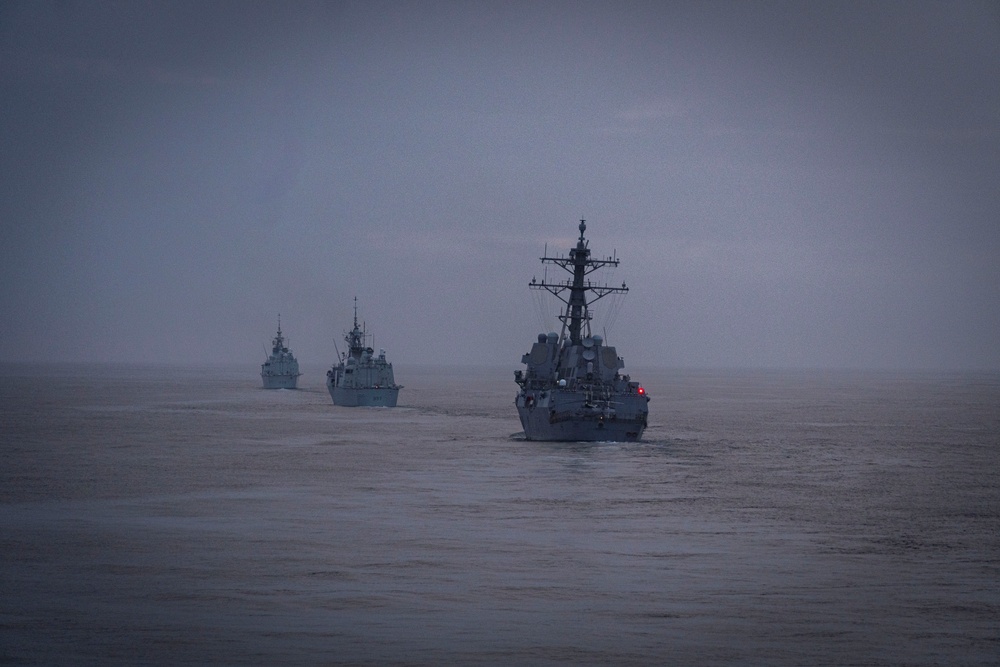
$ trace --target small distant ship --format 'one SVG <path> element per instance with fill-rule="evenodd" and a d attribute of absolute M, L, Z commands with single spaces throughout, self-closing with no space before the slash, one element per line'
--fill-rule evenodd
<path fill-rule="evenodd" d="M 269 357 L 261 366 L 261 375 L 264 389 L 296 389 L 297 380 L 300 375 L 298 362 L 285 344 L 285 340 L 282 334 L 279 314 L 277 334 L 272 341 L 272 351 Z"/>
<path fill-rule="evenodd" d="M 614 347 L 605 344 L 602 336 L 591 334 L 590 303 L 610 294 L 627 292 L 629 288 L 593 284 L 586 276 L 600 268 L 619 265 L 617 258 L 591 259 L 588 241 L 584 237 L 586 221 L 580 220 L 578 245 L 569 251 L 569 257 L 541 257 L 542 264 L 555 264 L 572 274 L 572 280 L 554 283 L 532 279 L 529 288 L 549 291 L 566 304 L 564 313 L 559 316 L 563 326 L 561 333 L 540 333 L 530 352 L 521 358 L 527 369 L 515 371 L 515 381 L 521 387 L 514 401 L 527 440 L 558 441 L 638 441 L 647 425 L 649 399 L 642 385 L 619 373 L 625 366 Z M 588 292 L 595 296 L 588 302 Z"/>
<path fill-rule="evenodd" d="M 381 350 L 376 358 L 373 348 L 366 346 L 369 335 L 363 327 L 359 327 L 357 316 L 357 300 L 355 297 L 353 329 L 344 336 L 349 350 L 340 355 L 339 362 L 328 371 L 326 385 L 335 405 L 342 406 L 369 406 L 396 407 L 398 394 L 402 386 L 395 383 L 392 364 L 386 360 L 385 350 Z"/>

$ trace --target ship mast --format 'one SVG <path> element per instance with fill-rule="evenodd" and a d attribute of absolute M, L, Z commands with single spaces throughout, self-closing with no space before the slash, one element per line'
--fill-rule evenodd
<path fill-rule="evenodd" d="M 542 257 L 541 262 L 556 264 L 573 275 L 572 281 L 557 283 L 550 283 L 543 279 L 540 283 L 533 278 L 528 287 L 535 289 L 546 289 L 566 304 L 566 311 L 558 317 L 563 323 L 563 335 L 568 327 L 570 345 L 581 345 L 581 330 L 586 322 L 586 334 L 590 336 L 590 318 L 589 304 L 611 293 L 623 293 L 629 291 L 624 282 L 620 288 L 603 285 L 593 285 L 589 280 L 585 280 L 587 275 L 600 268 L 607 266 L 618 266 L 620 260 L 610 257 L 603 260 L 591 259 L 588 244 L 584 236 L 586 228 L 585 220 L 581 220 L 579 226 L 580 235 L 576 247 L 570 250 L 569 257 Z M 592 292 L 595 296 L 588 302 L 586 292 Z M 568 298 L 562 293 L 569 291 Z"/>
<path fill-rule="evenodd" d="M 357 297 L 354 297 L 354 310 L 353 329 L 345 335 L 345 340 L 349 346 L 349 355 L 359 360 L 364 350 L 367 336 L 365 329 L 359 327 L 357 319 Z"/>
<path fill-rule="evenodd" d="M 277 354 L 277 353 L 281 351 L 284 346 L 284 341 L 281 330 L 280 325 L 280 312 L 278 315 L 278 323 L 277 334 L 272 343 L 273 349 L 273 353 Z"/>

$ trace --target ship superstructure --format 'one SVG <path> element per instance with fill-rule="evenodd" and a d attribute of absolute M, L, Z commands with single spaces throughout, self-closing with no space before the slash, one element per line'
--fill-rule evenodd
<path fill-rule="evenodd" d="M 335 405 L 342 406 L 373 406 L 396 407 L 398 394 L 402 386 L 395 383 L 392 364 L 386 360 L 385 350 L 380 350 L 376 357 L 373 348 L 366 345 L 369 335 L 364 326 L 359 326 L 357 315 L 357 301 L 355 297 L 353 328 L 344 338 L 348 345 L 348 351 L 339 356 L 339 360 L 327 373 L 326 385 Z"/>
<path fill-rule="evenodd" d="M 262 384 L 265 389 L 295 389 L 297 385 L 297 380 L 300 375 L 298 362 L 285 343 L 285 339 L 282 334 L 279 314 L 277 334 L 272 341 L 272 351 L 261 367 Z"/>
<path fill-rule="evenodd" d="M 529 288 L 549 291 L 566 305 L 561 315 L 562 329 L 560 333 L 541 333 L 529 352 L 521 358 L 527 369 L 515 371 L 515 380 L 520 388 L 515 401 L 526 439 L 554 441 L 635 441 L 640 439 L 647 424 L 649 398 L 640 384 L 621 372 L 624 362 L 613 346 L 606 345 L 601 335 L 592 335 L 590 304 L 610 294 L 628 292 L 627 286 L 615 287 L 594 284 L 586 277 L 594 271 L 607 266 L 618 266 L 619 260 L 611 257 L 600 260 L 591 258 L 589 244 L 584 235 L 586 224 L 582 219 L 579 225 L 580 236 L 575 248 L 570 249 L 568 257 L 541 257 L 542 264 L 555 264 L 570 273 L 573 277 L 565 282 L 531 281 Z"/>

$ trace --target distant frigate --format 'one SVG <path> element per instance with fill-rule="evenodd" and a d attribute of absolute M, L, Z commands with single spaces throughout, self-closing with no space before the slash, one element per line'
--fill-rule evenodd
<path fill-rule="evenodd" d="M 269 357 L 261 366 L 261 375 L 264 389 L 296 389 L 297 380 L 300 375 L 298 362 L 285 344 L 280 325 L 280 316 L 279 314 L 277 334 L 272 342 L 272 351 Z"/>
<path fill-rule="evenodd" d="M 641 385 L 619 371 L 625 367 L 614 346 L 605 345 L 602 336 L 591 334 L 590 304 L 609 294 L 627 292 L 629 288 L 594 284 L 585 277 L 599 268 L 619 265 L 617 258 L 591 259 L 588 241 L 584 237 L 586 221 L 580 220 L 577 246 L 569 250 L 569 257 L 541 257 L 543 264 L 554 264 L 569 272 L 573 278 L 564 282 L 531 281 L 529 288 L 548 291 L 565 303 L 565 311 L 558 317 L 562 322 L 562 333 L 541 333 L 529 352 L 521 358 L 527 369 L 515 371 L 515 381 L 520 386 L 515 402 L 526 440 L 565 441 L 638 441 L 647 425 L 649 398 Z M 588 302 L 588 292 L 595 296 Z"/>
<path fill-rule="evenodd" d="M 396 407 L 398 394 L 402 386 L 395 383 L 392 365 L 386 359 L 385 350 L 381 350 L 376 358 L 373 348 L 365 346 L 369 335 L 363 327 L 359 327 L 357 316 L 357 300 L 355 297 L 353 329 L 344 336 L 349 350 L 340 356 L 339 361 L 327 373 L 326 385 L 335 405 L 342 406 L 373 406 Z"/>

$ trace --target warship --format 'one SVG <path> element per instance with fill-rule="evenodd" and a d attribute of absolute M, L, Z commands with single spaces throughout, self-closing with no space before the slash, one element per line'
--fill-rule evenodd
<path fill-rule="evenodd" d="M 357 300 L 355 297 L 353 329 L 344 336 L 349 350 L 342 354 L 338 352 L 339 360 L 327 373 L 326 385 L 335 405 L 342 406 L 373 406 L 396 407 L 398 394 L 402 386 L 395 383 L 392 364 L 386 361 L 385 350 L 381 350 L 376 358 L 373 348 L 365 346 L 369 335 L 363 327 L 359 327 L 357 316 Z"/>
<path fill-rule="evenodd" d="M 620 264 L 617 258 L 592 259 L 585 235 L 586 225 L 582 219 L 579 225 L 580 235 L 575 248 L 570 249 L 568 257 L 541 257 L 542 264 L 555 264 L 570 273 L 573 279 L 562 282 L 532 279 L 529 288 L 548 291 L 565 303 L 565 311 L 558 317 L 562 322 L 562 333 L 541 333 L 529 352 L 521 358 L 527 369 L 515 371 L 515 381 L 520 387 L 515 402 L 526 440 L 557 441 L 638 441 L 647 425 L 649 398 L 641 385 L 622 373 L 624 363 L 614 347 L 606 344 L 601 335 L 592 335 L 590 304 L 607 295 L 628 292 L 627 286 L 615 287 L 593 284 L 586 276 L 598 269 Z"/>
<path fill-rule="evenodd" d="M 280 326 L 280 316 L 279 314 L 277 335 L 272 341 L 272 351 L 269 357 L 261 366 L 261 375 L 264 389 L 296 389 L 297 380 L 300 375 L 298 362 L 286 345 Z"/>

